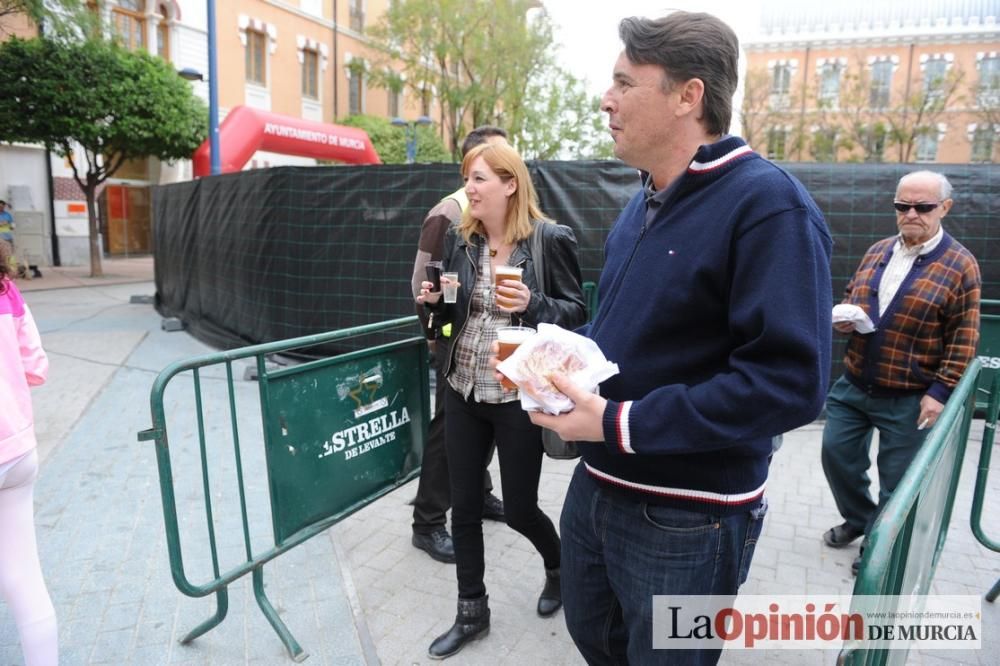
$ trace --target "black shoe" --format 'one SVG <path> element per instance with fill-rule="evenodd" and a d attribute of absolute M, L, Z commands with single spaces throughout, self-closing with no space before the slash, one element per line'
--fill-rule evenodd
<path fill-rule="evenodd" d="M 842 524 L 834 527 L 823 534 L 823 540 L 829 546 L 835 548 L 842 548 L 849 545 L 864 534 L 864 530 L 860 530 L 851 526 L 846 522 Z"/>
<path fill-rule="evenodd" d="M 864 541 L 859 549 L 859 553 L 852 563 L 851 568 L 853 576 L 857 576 L 861 565 L 865 548 Z"/>
<path fill-rule="evenodd" d="M 413 533 L 411 542 L 413 546 L 424 551 L 432 558 L 437 561 L 451 564 L 456 562 L 453 542 L 451 537 L 445 528 L 441 527 L 428 534 L 423 534 Z"/>
<path fill-rule="evenodd" d="M 505 522 L 504 504 L 501 500 L 491 493 L 487 493 L 484 499 L 483 519 L 486 519 L 501 522 Z"/>
<path fill-rule="evenodd" d="M 537 612 L 540 617 L 547 617 L 553 615 L 562 605 L 561 596 L 560 569 L 546 569 L 546 579 L 544 587 L 540 595 L 537 606 Z"/>
<path fill-rule="evenodd" d="M 488 595 L 471 600 L 459 599 L 457 606 L 458 610 L 455 623 L 447 632 L 434 640 L 428 650 L 428 656 L 432 659 L 444 659 L 457 653 L 469 642 L 482 638 L 488 635 L 490 627 L 490 611 L 488 607 Z"/>

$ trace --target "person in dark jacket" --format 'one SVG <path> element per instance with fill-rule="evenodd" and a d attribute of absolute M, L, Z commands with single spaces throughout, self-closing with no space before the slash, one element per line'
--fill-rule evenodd
<path fill-rule="evenodd" d="M 714 595 L 733 598 L 746 578 L 766 509 L 764 495 L 775 436 L 812 421 L 821 410 L 829 376 L 832 296 L 830 265 L 832 242 L 822 214 L 801 183 L 752 151 L 741 138 L 727 135 L 738 76 L 739 43 L 732 29 L 712 15 L 677 11 L 661 19 L 625 18 L 618 29 L 625 46 L 614 67 L 612 84 L 602 98 L 617 156 L 642 172 L 642 186 L 623 210 L 608 235 L 599 286 L 599 306 L 592 322 L 577 331 L 592 338 L 621 372 L 601 384 L 599 395 L 585 392 L 559 374 L 551 380 L 576 404 L 571 412 L 557 416 L 532 413 L 531 420 L 579 443 L 582 459 L 571 480 L 560 521 L 564 612 L 570 635 L 589 664 L 717 663 L 722 649 L 706 639 L 689 651 L 655 649 L 653 641 L 668 640 L 669 618 L 661 618 L 654 632 L 654 595 Z"/>
<path fill-rule="evenodd" d="M 418 304 L 417 309 L 427 337 L 435 383 L 434 413 L 428 426 L 417 492 L 413 501 L 412 544 L 438 561 L 453 564 L 455 560 L 453 542 L 446 526 L 446 514 L 451 504 L 447 458 L 444 440 L 444 399 L 446 383 L 441 369 L 450 345 L 450 329 L 434 322 L 423 306 Z M 426 279 L 426 267 L 429 261 L 442 261 L 445 234 L 449 228 L 460 221 L 462 213 L 469 204 L 463 187 L 444 198 L 429 211 L 422 224 L 411 283 L 414 299 L 419 296 L 422 282 Z M 469 132 L 462 144 L 463 156 L 476 146 L 490 142 L 506 142 L 506 130 L 491 126 L 480 126 Z M 503 502 L 493 494 L 492 479 L 487 468 L 484 472 L 484 518 L 503 522 L 505 518 Z"/>
<path fill-rule="evenodd" d="M 849 320 L 833 324 L 838 332 L 851 335 L 844 360 L 845 372 L 830 388 L 822 444 L 822 465 L 838 509 L 845 522 L 829 529 L 822 537 L 828 546 L 841 549 L 869 532 L 876 517 L 898 484 L 975 354 L 979 337 L 981 276 L 975 256 L 942 228 L 942 221 L 952 207 L 952 186 L 943 174 L 921 170 L 901 177 L 893 200 L 899 233 L 874 244 L 866 253 L 845 291 L 844 303 L 861 308 L 876 328 L 862 335 Z M 880 481 L 879 502 L 873 501 L 869 488 L 870 447 L 874 430 L 879 432 L 877 467 Z M 851 565 L 856 576 L 863 556 L 859 554 Z"/>
<path fill-rule="evenodd" d="M 457 303 L 445 304 L 430 282 L 424 282 L 418 300 L 429 305 L 435 318 L 452 324 L 452 342 L 441 373 L 448 383 L 445 399 L 446 444 L 452 500 L 452 523 L 458 585 L 458 613 L 454 625 L 430 645 L 429 656 L 440 659 L 456 653 L 469 641 L 486 636 L 490 626 L 490 613 L 484 580 L 483 501 L 483 473 L 492 443 L 496 442 L 507 524 L 530 540 L 542 557 L 546 580 L 537 605 L 537 614 L 548 617 L 560 609 L 560 539 L 552 522 L 538 506 L 538 489 L 543 451 L 541 431 L 520 407 L 518 390 L 507 390 L 499 383 L 488 363 L 497 327 L 520 324 L 532 327 L 544 322 L 574 329 L 586 319 L 575 237 L 568 227 L 551 223 L 538 208 L 537 199 L 527 168 L 519 154 L 510 145 L 494 143 L 477 146 L 466 155 L 461 166 L 469 204 L 459 224 L 447 231 L 442 270 L 458 274 Z M 545 285 L 536 284 L 531 255 L 531 233 L 545 233 Z M 497 267 L 507 265 L 522 268 L 522 281 L 504 280 L 497 287 L 492 286 Z"/>

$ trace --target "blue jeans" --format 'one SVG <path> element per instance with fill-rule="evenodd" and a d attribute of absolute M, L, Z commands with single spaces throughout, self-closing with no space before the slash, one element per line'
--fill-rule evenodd
<path fill-rule="evenodd" d="M 576 469 L 566 497 L 561 518 L 562 555 L 561 582 L 565 616 L 570 635 L 588 664 L 716 664 L 722 650 L 685 651 L 652 649 L 652 596 L 657 595 L 735 595 L 747 576 L 767 506 L 729 516 L 715 516 L 637 501 L 623 492 L 601 486 L 590 477 L 581 462 Z"/>
<path fill-rule="evenodd" d="M 826 420 L 823 433 L 821 458 L 823 469 L 840 514 L 851 527 L 868 533 L 880 509 L 887 501 L 925 440 L 928 430 L 917 430 L 922 394 L 891 397 L 871 397 L 841 376 L 830 389 L 826 403 Z M 875 503 L 869 491 L 870 479 L 867 469 L 872 465 L 869 452 L 875 428 L 879 433 L 879 449 L 877 464 L 880 484 L 879 503 Z"/>

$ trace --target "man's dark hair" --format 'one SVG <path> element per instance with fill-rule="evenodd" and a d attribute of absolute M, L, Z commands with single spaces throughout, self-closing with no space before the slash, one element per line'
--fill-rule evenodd
<path fill-rule="evenodd" d="M 464 140 L 462 146 L 462 158 L 471 150 L 477 146 L 487 142 L 488 139 L 493 136 L 500 136 L 507 140 L 508 134 L 504 129 L 494 126 L 484 125 L 471 130 Z"/>
<path fill-rule="evenodd" d="M 6 201 L 0 199 L 0 205 L 6 205 Z"/>
<path fill-rule="evenodd" d="M 652 64 L 661 66 L 665 70 L 667 90 L 673 85 L 697 78 L 704 82 L 703 115 L 700 119 L 710 134 L 721 135 L 728 132 L 732 115 L 732 98 L 738 83 L 739 41 L 733 30 L 721 20 L 711 14 L 676 11 L 662 18 L 654 19 L 635 17 L 622 19 L 618 30 L 627 56 L 634 64 Z"/>

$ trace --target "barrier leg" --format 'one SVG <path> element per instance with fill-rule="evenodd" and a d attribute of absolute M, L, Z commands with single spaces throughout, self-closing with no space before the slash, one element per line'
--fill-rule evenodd
<path fill-rule="evenodd" d="M 1000 580 L 998 580 L 987 594 L 985 599 L 990 602 L 994 602 L 1000 595 Z"/>
<path fill-rule="evenodd" d="M 267 598 L 264 590 L 263 577 L 263 570 L 262 565 L 254 568 L 252 574 L 254 593 L 257 602 L 263 613 L 284 644 L 291 658 L 296 662 L 301 662 L 309 656 L 296 641 Z"/>
<path fill-rule="evenodd" d="M 181 639 L 180 643 L 186 645 L 196 638 L 210 630 L 222 622 L 227 615 L 228 607 L 228 591 L 226 587 L 223 587 L 216 592 L 217 609 L 215 615 L 202 623 Z"/>

